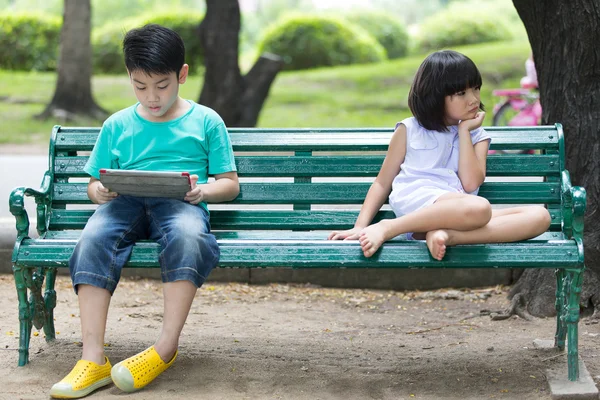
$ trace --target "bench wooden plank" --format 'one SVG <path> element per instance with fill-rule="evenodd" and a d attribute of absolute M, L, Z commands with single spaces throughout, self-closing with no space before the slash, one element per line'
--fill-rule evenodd
<path fill-rule="evenodd" d="M 371 128 L 349 129 L 340 128 L 324 129 L 290 129 L 264 128 L 259 130 L 264 134 L 257 137 L 255 128 L 233 128 L 229 129 L 234 151 L 327 151 L 332 149 L 350 151 L 375 150 L 386 151 L 393 132 L 392 128 Z M 514 127 L 508 130 L 497 127 L 486 127 L 487 131 L 493 134 L 491 149 L 557 149 L 559 140 L 556 128 L 552 126 L 541 127 Z M 62 128 L 56 135 L 56 151 L 90 151 L 95 143 L 100 128 Z"/>
<path fill-rule="evenodd" d="M 312 210 L 306 211 L 300 210 L 267 210 L 263 211 L 257 210 L 211 210 L 211 225 L 214 230 L 266 230 L 270 229 L 297 230 L 339 230 L 352 228 L 360 211 L 354 210 Z M 54 209 L 51 214 L 50 223 L 51 229 L 82 229 L 94 210 L 68 210 Z M 557 231 L 561 229 L 562 209 L 550 209 L 551 225 L 550 230 Z M 393 211 L 381 211 L 376 215 L 374 222 L 386 218 L 395 218 Z"/>
<path fill-rule="evenodd" d="M 362 204 L 371 183 L 338 183 L 334 185 L 329 183 L 240 183 L 240 195 L 230 203 L 241 204 Z M 481 186 L 479 194 L 494 204 L 560 204 L 560 182 L 486 182 Z M 54 204 L 91 204 L 87 194 L 87 183 L 56 183 L 54 190 Z"/>
<path fill-rule="evenodd" d="M 283 240 L 298 241 L 307 240 L 311 241 L 322 240 L 326 240 L 330 231 L 326 230 L 304 231 L 278 230 L 261 230 L 245 231 L 242 230 L 238 231 L 211 231 L 217 239 L 266 240 Z M 77 230 L 51 231 L 43 238 L 61 241 L 66 241 L 77 240 L 81 233 L 81 229 Z M 530 239 L 524 242 L 543 242 L 558 240 L 569 240 L 562 232 L 546 232 L 537 237 Z M 406 240 L 406 235 L 401 235 L 390 240 L 390 243 L 398 241 L 402 241 Z"/>
<path fill-rule="evenodd" d="M 358 241 L 296 240 L 270 239 L 218 239 L 221 255 L 219 267 L 271 267 L 282 266 L 298 268 L 358 267 L 365 268 L 487 268 L 492 267 L 539 268 L 576 267 L 579 263 L 577 244 L 572 240 L 530 241 L 510 243 L 461 246 L 449 247 L 443 262 L 432 259 L 424 241 L 401 241 L 384 243 L 380 252 L 370 259 L 363 257 Z M 35 267 L 41 266 L 66 267 L 77 240 L 54 240 L 28 239 L 21 244 L 20 265 Z M 128 264 L 129 267 L 158 267 L 159 244 L 149 242 L 139 242 L 135 246 Z"/>
<path fill-rule="evenodd" d="M 373 177 L 378 174 L 384 159 L 384 155 L 360 156 L 349 155 L 343 156 L 317 156 L 307 157 L 263 155 L 259 156 L 236 156 L 236 163 L 239 177 L 305 177 Z M 537 156 L 525 155 L 495 155 L 488 157 L 487 168 L 487 176 L 559 176 L 559 155 L 541 155 Z M 89 176 L 83 169 L 88 159 L 88 156 L 55 157 L 55 177 L 85 177 Z M 275 164 L 277 168 L 273 168 Z"/>

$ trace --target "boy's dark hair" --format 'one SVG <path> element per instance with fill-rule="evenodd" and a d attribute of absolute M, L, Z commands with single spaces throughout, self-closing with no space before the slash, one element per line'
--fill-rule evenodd
<path fill-rule="evenodd" d="M 185 49 L 183 41 L 179 35 L 175 31 L 156 24 L 149 24 L 139 28 L 133 29 L 127 32 L 123 41 L 123 48 L 125 64 L 129 72 L 140 71 L 150 75 L 162 75 L 174 72 L 179 76 L 179 73 L 184 64 L 185 54 Z"/>
<path fill-rule="evenodd" d="M 481 75 L 473 61 L 464 55 L 455 51 L 444 50 L 432 53 L 423 61 L 416 74 L 410 89 L 408 100 L 409 107 L 414 116 L 421 125 L 428 130 L 447 131 L 445 112 L 445 96 L 453 95 L 468 88 L 476 88 L 482 85 Z M 480 102 L 480 109 L 484 111 L 484 105 Z"/>

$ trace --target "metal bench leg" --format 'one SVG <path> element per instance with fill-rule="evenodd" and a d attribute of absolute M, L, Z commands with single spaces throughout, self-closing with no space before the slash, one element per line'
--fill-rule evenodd
<path fill-rule="evenodd" d="M 51 341 L 55 339 L 55 333 L 53 311 L 56 306 L 56 292 L 54 289 L 57 271 L 57 268 L 47 268 L 45 273 L 46 277 L 45 291 L 44 295 L 45 313 L 45 322 L 43 327 L 47 342 Z"/>
<path fill-rule="evenodd" d="M 566 316 L 565 310 L 568 305 L 566 302 L 563 282 L 565 275 L 564 269 L 555 269 L 556 283 L 556 298 L 555 302 L 556 312 L 556 319 L 557 323 L 554 346 L 560 350 L 564 350 L 567 331 L 567 326 L 565 318 Z"/>
<path fill-rule="evenodd" d="M 27 298 L 26 271 L 23 267 L 13 266 L 13 272 L 15 280 L 19 304 L 20 335 L 19 338 L 19 360 L 18 365 L 23 366 L 28 363 L 29 349 L 29 345 L 32 326 L 32 316 L 29 302 Z"/>
<path fill-rule="evenodd" d="M 570 381 L 577 381 L 579 377 L 578 342 L 578 327 L 580 308 L 580 295 L 582 287 L 583 273 L 583 269 L 566 269 L 565 274 L 564 287 L 566 299 L 568 302 L 568 308 L 565 313 L 567 315 L 566 320 L 568 327 L 568 377 Z"/>

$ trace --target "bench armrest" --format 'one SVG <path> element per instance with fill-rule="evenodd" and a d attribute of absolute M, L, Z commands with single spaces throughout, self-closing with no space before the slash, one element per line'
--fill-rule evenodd
<path fill-rule="evenodd" d="M 572 186 L 569 171 L 562 171 L 561 182 L 561 200 L 563 217 L 562 226 L 563 233 L 569 238 L 574 238 L 582 247 L 584 228 L 584 219 L 587 203 L 586 191 L 583 187 L 577 186 Z"/>
<path fill-rule="evenodd" d="M 15 188 L 10 194 L 9 203 L 10 212 L 14 215 L 16 220 L 17 238 L 27 237 L 29 233 L 29 217 L 25 208 L 24 196 L 30 196 L 34 197 L 37 207 L 37 222 L 36 227 L 39 235 L 43 235 L 46 231 L 48 226 L 49 216 L 48 210 L 51 204 L 52 180 L 49 170 L 44 175 L 41 185 L 39 189 L 20 187 Z"/>

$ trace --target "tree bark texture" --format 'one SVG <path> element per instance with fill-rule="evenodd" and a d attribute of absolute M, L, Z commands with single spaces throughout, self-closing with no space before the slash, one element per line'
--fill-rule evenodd
<path fill-rule="evenodd" d="M 60 53 L 58 63 L 58 76 L 54 95 L 50 103 L 38 117 L 42 118 L 55 117 L 66 120 L 70 120 L 76 115 L 88 116 L 99 119 L 104 119 L 108 113 L 96 104 L 92 96 L 91 85 L 92 63 L 92 51 L 90 39 L 91 33 L 91 7 L 90 0 L 64 0 L 64 6 L 63 23 L 61 31 Z"/>
<path fill-rule="evenodd" d="M 582 307 L 594 310 L 594 317 L 600 318 L 600 211 L 599 207 L 600 193 L 600 45 L 600 2 L 596 0 L 574 0 L 566 2 L 562 0 L 512 0 L 526 28 L 533 52 L 538 78 L 543 115 L 542 124 L 560 122 L 564 128 L 566 147 L 566 167 L 570 172 L 573 185 L 582 186 L 587 190 L 587 208 L 584 237 L 586 270 L 581 298 Z M 523 294 L 527 299 L 527 307 L 530 313 L 537 316 L 549 316 L 555 314 L 554 303 L 555 281 L 551 270 L 526 270 L 512 290 L 510 295 Z"/>
<path fill-rule="evenodd" d="M 282 69 L 283 63 L 279 57 L 270 55 L 262 55 L 246 76 L 242 76 L 238 63 L 239 37 L 241 19 L 239 5 L 237 0 L 207 0 L 207 9 L 205 17 L 199 28 L 199 32 L 205 53 L 205 81 L 200 95 L 199 103 L 214 109 L 223 119 L 227 126 L 238 127 L 252 127 L 256 125 L 260 111 L 268 95 L 271 86 L 278 72 Z"/>

